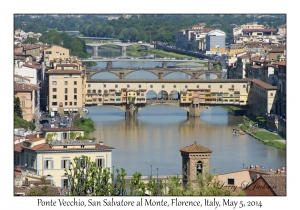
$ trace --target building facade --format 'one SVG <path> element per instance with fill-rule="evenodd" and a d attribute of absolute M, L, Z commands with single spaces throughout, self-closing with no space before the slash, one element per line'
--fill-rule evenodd
<path fill-rule="evenodd" d="M 226 33 L 220 30 L 213 30 L 206 34 L 206 51 L 217 53 L 226 53 L 225 43 Z"/>

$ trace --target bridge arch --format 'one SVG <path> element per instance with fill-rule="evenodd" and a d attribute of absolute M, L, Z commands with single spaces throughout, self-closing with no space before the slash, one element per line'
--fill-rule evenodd
<path fill-rule="evenodd" d="M 140 68 L 142 69 L 140 69 L 133 71 L 130 72 L 124 75 L 125 79 L 143 79 L 141 78 L 136 78 L 134 74 L 140 74 L 138 73 L 143 72 L 148 75 L 144 75 L 149 77 L 147 78 L 150 79 L 158 79 L 158 75 L 151 71 L 147 70 Z"/>
<path fill-rule="evenodd" d="M 173 70 L 172 68 L 172 72 L 167 72 L 169 73 L 164 74 L 163 78 L 166 79 L 173 79 L 171 78 L 167 78 L 169 77 L 173 74 L 180 73 L 182 73 L 188 76 L 192 77 L 193 75 L 191 71 L 191 73 L 182 71 L 179 69 L 175 69 Z M 190 79 L 189 77 L 188 79 Z"/>
<path fill-rule="evenodd" d="M 104 79 L 120 79 L 120 77 L 118 73 L 119 72 L 112 71 L 108 72 L 108 71 L 103 72 L 101 71 L 96 71 L 92 72 L 91 70 L 91 78 L 93 79 L 98 79 L 99 77 L 104 76 L 107 77 Z M 96 77 L 94 76 L 97 75 L 98 78 L 94 78 Z M 103 75 L 100 75 L 101 74 Z"/>
<path fill-rule="evenodd" d="M 197 77 L 200 79 L 208 80 L 211 79 L 216 79 L 220 77 L 221 76 L 216 75 L 218 74 L 212 73 L 204 73 L 200 75 Z"/>

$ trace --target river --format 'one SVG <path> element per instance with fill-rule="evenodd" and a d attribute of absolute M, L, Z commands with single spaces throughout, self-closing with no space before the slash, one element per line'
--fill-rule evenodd
<path fill-rule="evenodd" d="M 245 167 L 252 165 L 258 165 L 268 169 L 272 168 L 274 170 L 282 167 L 286 167 L 286 152 L 266 145 L 248 135 L 244 135 L 236 136 L 232 135 L 232 129 L 237 127 L 243 122 L 242 117 L 229 114 L 228 111 L 220 106 L 211 108 L 202 112 L 200 117 L 192 118 L 188 118 L 185 110 L 179 107 L 164 105 L 155 105 L 146 107 L 139 111 L 137 119 L 126 119 L 123 111 L 115 107 L 107 106 L 98 106 L 90 107 L 88 116 L 94 120 L 96 129 L 90 136 L 102 141 L 107 145 L 115 148 L 112 154 L 112 163 L 114 169 L 123 167 L 129 176 L 138 171 L 146 176 L 151 174 L 151 164 L 153 175 L 174 175 L 181 175 L 181 155 L 179 149 L 197 142 L 213 151 L 210 160 L 210 169 L 212 173 L 223 173 L 237 171 Z M 154 75 L 148 72 L 143 71 L 139 71 L 128 75 L 129 78 L 140 79 L 157 79 Z M 116 79 L 112 73 L 103 73 L 95 74 L 94 78 L 111 79 Z M 175 79 L 190 78 L 183 73 L 173 73 L 169 76 Z M 130 62 L 119 63 L 119 65 L 126 66 L 130 65 Z M 150 62 L 145 62 L 144 66 L 154 65 Z M 152 93 L 148 93 L 147 98 L 153 97 Z"/>

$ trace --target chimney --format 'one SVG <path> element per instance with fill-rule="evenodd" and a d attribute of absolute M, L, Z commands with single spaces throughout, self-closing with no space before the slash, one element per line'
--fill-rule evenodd
<path fill-rule="evenodd" d="M 256 164 L 255 170 L 259 170 L 259 166 L 257 165 Z"/>
<path fill-rule="evenodd" d="M 103 145 L 103 141 L 100 141 L 99 144 L 102 145 Z"/>
<path fill-rule="evenodd" d="M 281 174 L 281 173 L 280 169 L 277 169 L 277 173 L 275 174 Z"/>
<path fill-rule="evenodd" d="M 254 169 L 254 166 L 252 165 L 251 164 L 250 169 Z"/>
<path fill-rule="evenodd" d="M 260 176 L 260 174 L 257 174 L 255 176 L 257 180 Z"/>
<path fill-rule="evenodd" d="M 273 172 L 273 170 L 271 169 L 269 169 L 269 172 Z"/>

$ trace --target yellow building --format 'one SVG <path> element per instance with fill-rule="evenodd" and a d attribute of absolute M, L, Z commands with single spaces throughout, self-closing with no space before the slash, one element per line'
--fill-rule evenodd
<path fill-rule="evenodd" d="M 103 144 L 103 142 L 99 142 L 95 140 L 66 140 L 60 141 L 56 140 L 52 141 L 47 141 L 43 138 L 38 137 L 21 142 L 14 145 L 14 165 L 16 166 L 20 165 L 23 170 L 28 171 L 39 176 L 46 176 L 46 179 L 51 181 L 52 185 L 63 188 L 68 187 L 68 179 L 64 174 L 66 169 L 68 168 L 75 157 L 87 156 L 93 161 L 95 161 L 97 166 L 101 166 L 105 168 L 112 168 L 112 151 L 114 148 Z"/>
<path fill-rule="evenodd" d="M 45 62 L 50 64 L 50 61 L 54 61 L 58 59 L 60 60 L 60 59 L 65 61 L 65 60 L 69 59 L 70 55 L 70 50 L 66 48 L 60 47 L 62 46 L 53 45 L 49 48 L 44 50 L 44 60 Z"/>
<path fill-rule="evenodd" d="M 77 112 L 81 113 L 83 104 L 83 85 L 83 76 L 82 71 L 73 69 L 59 70 L 57 69 L 47 70 L 46 74 L 48 75 L 49 87 L 49 94 L 48 103 L 49 111 L 61 113 L 73 111 L 71 112 Z"/>
<path fill-rule="evenodd" d="M 15 98 L 19 97 L 20 101 L 20 107 L 21 105 L 23 119 L 24 119 L 27 121 L 31 121 L 34 119 L 34 115 L 36 111 L 36 109 L 39 109 L 39 107 L 35 105 L 37 105 L 37 96 L 36 92 L 39 92 L 40 88 L 38 86 L 26 83 L 25 82 L 14 82 L 14 96 Z"/>

